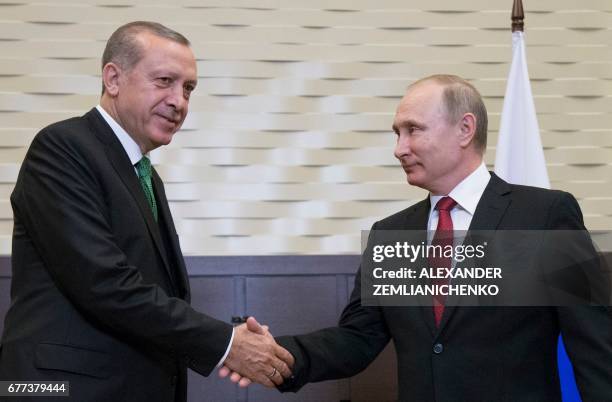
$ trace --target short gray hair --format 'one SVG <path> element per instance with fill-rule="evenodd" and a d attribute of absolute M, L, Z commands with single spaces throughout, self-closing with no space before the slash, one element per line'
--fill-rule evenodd
<path fill-rule="evenodd" d="M 423 78 L 411 84 L 408 88 L 409 89 L 425 82 L 433 81 L 444 87 L 443 94 L 443 102 L 445 109 L 447 118 L 449 123 L 455 124 L 462 118 L 465 113 L 472 113 L 476 119 L 476 127 L 474 139 L 475 144 L 478 150 L 484 153 L 486 149 L 487 141 L 488 119 L 487 111 L 480 93 L 474 86 L 464 79 L 456 75 L 438 74 Z"/>
<path fill-rule="evenodd" d="M 189 40 L 181 34 L 157 22 L 143 21 L 133 21 L 122 26 L 115 30 L 108 40 L 102 58 L 102 69 L 109 62 L 115 63 L 123 69 L 129 70 L 135 66 L 143 57 L 143 50 L 141 45 L 136 39 L 137 35 L 143 32 L 147 32 L 159 37 L 167 39 L 186 46 L 190 46 Z M 101 92 L 104 93 L 104 84 Z"/>

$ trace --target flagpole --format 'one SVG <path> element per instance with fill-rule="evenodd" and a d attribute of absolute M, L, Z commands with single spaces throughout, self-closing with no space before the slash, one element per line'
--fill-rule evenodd
<path fill-rule="evenodd" d="M 558 352 L 558 368 L 562 391 L 562 400 L 565 402 L 573 402 L 580 401 L 580 397 L 576 385 L 572 367 L 563 344 L 562 337 L 559 337 Z M 512 33 L 519 32 L 524 33 L 524 20 L 525 18 L 522 0 L 514 0 L 511 17 L 512 21 Z M 548 183 L 548 179 L 546 174 L 546 179 L 541 183 L 544 184 Z M 536 130 L 536 134 L 539 136 L 539 130 Z M 518 183 L 522 185 L 526 183 Z M 546 170 L 544 164 L 544 171 Z"/>

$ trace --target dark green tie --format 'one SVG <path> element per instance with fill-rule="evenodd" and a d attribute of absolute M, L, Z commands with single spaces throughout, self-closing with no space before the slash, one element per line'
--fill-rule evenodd
<path fill-rule="evenodd" d="M 155 220 L 157 223 L 158 217 L 157 208 L 152 186 L 152 181 L 151 177 L 152 173 L 152 169 L 150 160 L 145 155 L 135 166 L 138 172 L 139 180 L 149 204 Z"/>

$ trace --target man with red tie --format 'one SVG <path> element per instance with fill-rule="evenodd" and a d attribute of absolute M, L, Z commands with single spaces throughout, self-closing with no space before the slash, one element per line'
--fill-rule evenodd
<path fill-rule="evenodd" d="M 398 363 L 399 400 L 403 402 L 562 401 L 556 361 L 558 336 L 562 332 L 583 401 L 607 401 L 612 397 L 612 321 L 610 308 L 605 306 L 527 307 L 477 307 L 444 305 L 445 299 L 434 300 L 429 306 L 367 306 L 362 303 L 361 276 L 358 272 L 350 301 L 343 311 L 338 326 L 299 336 L 280 337 L 276 340 L 295 356 L 294 377 L 278 388 L 282 391 L 298 391 L 305 383 L 353 376 L 368 366 L 390 341 L 394 340 Z M 397 138 L 395 154 L 406 174 L 408 183 L 430 191 L 426 199 L 374 224 L 371 230 L 431 231 L 430 244 L 453 244 L 452 232 L 462 230 L 585 230 L 581 212 L 575 199 L 570 193 L 509 184 L 487 170 L 483 161 L 487 138 L 487 112 L 479 92 L 461 77 L 435 74 L 409 86 L 397 109 L 393 125 Z M 450 266 L 449 262 L 438 262 L 438 266 Z"/>

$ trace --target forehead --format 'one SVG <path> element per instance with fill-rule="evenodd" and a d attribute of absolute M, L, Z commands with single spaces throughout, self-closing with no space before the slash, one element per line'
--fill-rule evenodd
<path fill-rule="evenodd" d="M 395 123 L 409 119 L 424 119 L 436 117 L 444 113 L 442 99 L 444 87 L 434 82 L 424 82 L 412 87 L 409 87 L 399 104 L 396 111 Z"/>
<path fill-rule="evenodd" d="M 142 32 L 137 35 L 137 40 L 141 43 L 143 55 L 141 59 L 135 67 L 150 70 L 156 70 L 158 69 L 169 70 L 175 73 L 183 75 L 195 80 L 197 75 L 195 58 L 190 47 L 166 38 L 160 37 L 148 32 Z"/>

